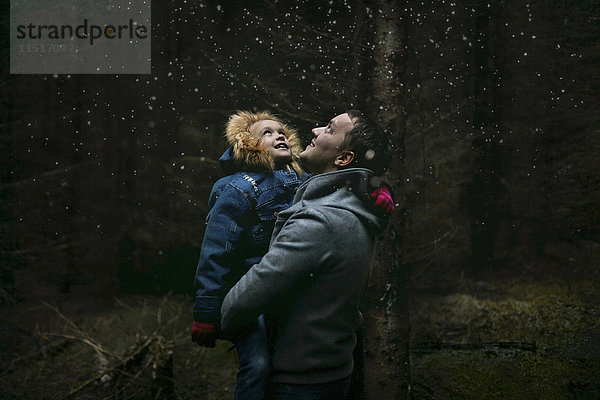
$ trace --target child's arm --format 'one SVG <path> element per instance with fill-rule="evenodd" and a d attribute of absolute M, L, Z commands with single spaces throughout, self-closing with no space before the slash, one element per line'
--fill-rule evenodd
<path fill-rule="evenodd" d="M 202 245 L 201 254 L 196 272 L 195 283 L 194 323 L 192 329 L 192 340 L 200 345 L 214 347 L 216 339 L 219 333 L 220 313 L 221 302 L 228 289 L 223 287 L 223 278 L 230 273 L 233 266 L 242 262 L 240 251 L 240 244 L 244 231 L 242 221 L 247 211 L 251 205 L 247 198 L 237 189 L 226 184 L 222 189 L 211 194 L 214 204 L 208 214 L 206 229 Z"/>
<path fill-rule="evenodd" d="M 393 213 L 395 208 L 392 191 L 390 187 L 386 183 L 382 183 L 379 187 L 375 188 L 370 194 L 370 196 L 374 201 L 374 205 L 379 209 L 389 215 Z"/>

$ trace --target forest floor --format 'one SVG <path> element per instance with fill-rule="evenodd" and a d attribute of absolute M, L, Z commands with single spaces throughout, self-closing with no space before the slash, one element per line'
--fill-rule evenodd
<path fill-rule="evenodd" d="M 600 399 L 600 256 L 598 246 L 560 243 L 544 249 L 544 254 L 531 259 L 515 256 L 495 269 L 474 274 L 462 273 L 460 267 L 433 265 L 414 271 L 411 295 L 411 349 L 412 393 L 415 399 Z M 151 399 L 170 391 L 170 381 L 175 399 L 232 399 L 236 370 L 236 355 L 229 342 L 221 341 L 214 350 L 192 345 L 189 336 L 192 301 L 189 296 L 120 296 L 105 303 L 96 302 L 88 306 L 79 298 L 52 304 L 30 301 L 4 305 L 0 313 L 2 324 L 0 328 L 0 399 Z"/>
<path fill-rule="evenodd" d="M 546 246 L 535 258 L 515 254 L 494 269 L 464 274 L 455 268 L 432 267 L 414 283 L 411 295 L 411 362 L 413 397 L 417 399 L 546 399 L 600 399 L 600 245 L 588 242 L 558 243 Z"/>
<path fill-rule="evenodd" d="M 190 337 L 193 298 L 186 296 L 168 296 L 163 297 L 145 296 L 116 296 L 110 306 L 97 307 L 93 313 L 60 311 L 53 305 L 42 304 L 35 308 L 36 314 L 45 309 L 46 315 L 45 322 L 26 329 L 15 325 L 9 332 L 3 327 L 4 340 L 0 349 L 2 360 L 0 375 L 0 399 L 142 399 L 169 398 L 168 393 L 160 397 L 159 392 L 169 391 L 169 381 L 174 382 L 172 398 L 217 400 L 233 398 L 233 391 L 237 369 L 236 353 L 229 342 L 219 340 L 215 349 L 202 348 L 192 343 Z M 19 317 L 25 310 L 20 306 L 2 314 L 3 325 L 8 314 L 23 325 L 27 323 Z M 70 308 L 64 302 L 62 308 Z"/>

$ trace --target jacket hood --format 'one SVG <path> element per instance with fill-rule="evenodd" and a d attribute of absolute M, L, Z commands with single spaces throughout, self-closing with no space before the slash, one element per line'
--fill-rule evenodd
<path fill-rule="evenodd" d="M 228 147 L 219 159 L 219 163 L 223 171 L 228 175 L 232 174 L 236 172 L 242 171 L 246 169 L 242 163 L 242 162 L 235 159 L 232 147 Z"/>
<path fill-rule="evenodd" d="M 375 177 L 374 173 L 370 170 L 362 168 L 351 168 L 338 171 L 325 173 L 314 176 L 305 182 L 297 191 L 296 199 L 300 199 L 305 205 L 314 207 L 325 206 L 346 209 L 359 217 L 373 234 L 378 235 L 382 234 L 389 220 L 388 216 L 374 206 L 374 202 L 368 194 L 376 187 L 372 183 Z"/>
<path fill-rule="evenodd" d="M 303 174 L 299 164 L 299 156 L 302 151 L 300 140 L 297 136 L 296 130 L 285 124 L 277 117 L 269 112 L 261 112 L 253 113 L 245 111 L 239 111 L 231 115 L 226 127 L 226 131 L 225 136 L 230 147 L 221 158 L 219 161 L 226 172 L 234 168 L 234 170 L 247 169 L 253 169 L 271 172 L 275 170 L 275 165 L 273 159 L 263 147 L 258 139 L 254 138 L 250 131 L 251 126 L 255 123 L 262 120 L 272 120 L 276 121 L 282 125 L 284 133 L 290 144 L 292 155 L 292 160 L 287 166 L 299 174 Z"/>

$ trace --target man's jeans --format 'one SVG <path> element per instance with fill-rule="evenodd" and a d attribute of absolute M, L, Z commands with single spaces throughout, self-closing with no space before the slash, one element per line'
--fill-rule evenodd
<path fill-rule="evenodd" d="M 364 330 L 364 326 L 361 326 L 357 332 L 357 343 L 353 353 L 354 365 L 354 369 L 352 374 L 349 378 L 323 384 L 313 385 L 297 385 L 278 383 L 271 383 L 270 392 L 269 400 L 335 400 L 339 399 L 348 400 L 365 400 L 366 396 L 365 381 L 365 377 Z"/>
<path fill-rule="evenodd" d="M 354 368 L 351 377 L 351 381 L 347 400 L 366 400 L 365 371 L 365 346 L 364 344 L 365 330 L 364 326 L 361 326 L 356 333 L 357 337 L 357 342 L 353 354 Z"/>
<path fill-rule="evenodd" d="M 307 384 L 303 385 L 280 383 L 272 382 L 270 385 L 270 395 L 269 400 L 345 400 L 348 394 L 351 378 L 350 376 L 341 380 L 319 384 Z"/>
<path fill-rule="evenodd" d="M 235 400 L 262 400 L 265 396 L 265 387 L 266 379 L 270 372 L 270 358 L 264 317 L 261 315 L 258 319 L 258 328 L 236 344 L 239 362 L 239 368 L 235 391 Z"/>

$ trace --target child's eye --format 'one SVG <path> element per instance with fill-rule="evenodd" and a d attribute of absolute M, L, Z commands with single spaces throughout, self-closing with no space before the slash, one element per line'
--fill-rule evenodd
<path fill-rule="evenodd" d="M 263 135 L 271 134 L 273 133 L 269 130 L 265 130 L 263 133 Z"/>

